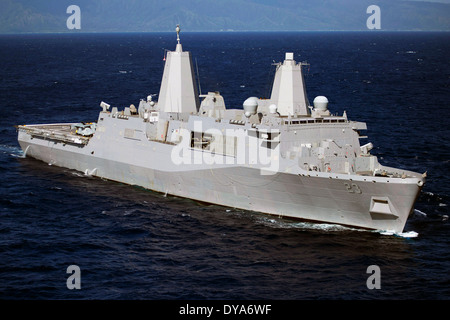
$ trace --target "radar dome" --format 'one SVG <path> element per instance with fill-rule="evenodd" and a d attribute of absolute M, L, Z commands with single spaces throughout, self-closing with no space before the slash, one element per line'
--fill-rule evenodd
<path fill-rule="evenodd" d="M 323 111 L 327 111 L 328 107 L 328 99 L 324 96 L 318 96 L 314 99 L 313 104 L 314 102 L 314 107 L 316 110 Z"/>
<path fill-rule="evenodd" d="M 269 112 L 272 114 L 276 114 L 277 112 L 277 106 L 275 104 L 271 104 L 270 106 L 269 104 Z"/>
<path fill-rule="evenodd" d="M 258 98 L 254 97 L 251 97 L 244 101 L 243 106 L 244 111 L 246 116 L 250 116 L 256 114 L 257 112 L 258 102 Z"/>

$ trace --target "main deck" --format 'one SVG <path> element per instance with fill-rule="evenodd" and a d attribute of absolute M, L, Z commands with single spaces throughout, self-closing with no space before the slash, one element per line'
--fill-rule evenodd
<path fill-rule="evenodd" d="M 81 145 L 83 146 L 88 144 L 92 136 L 93 135 L 84 135 L 79 133 L 79 130 L 84 126 L 88 127 L 93 124 L 91 124 L 63 123 L 58 124 L 47 124 L 25 125 L 19 125 L 15 127 L 20 131 L 23 131 L 30 135 L 32 139 L 33 138 L 38 138 L 66 143 L 70 144 Z"/>

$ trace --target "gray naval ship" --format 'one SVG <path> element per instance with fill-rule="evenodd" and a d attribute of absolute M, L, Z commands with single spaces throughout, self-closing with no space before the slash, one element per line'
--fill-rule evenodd
<path fill-rule="evenodd" d="M 102 101 L 98 121 L 90 123 L 67 123 L 24 125 L 17 126 L 19 143 L 26 157 L 36 158 L 48 164 L 77 170 L 89 175 L 146 188 L 163 193 L 210 203 L 280 216 L 397 233 L 402 233 L 408 217 L 414 210 L 414 204 L 425 182 L 425 175 L 381 165 L 376 156 L 369 154 L 373 146 L 370 142 L 361 146 L 362 131 L 367 129 L 365 123 L 349 120 L 345 111 L 341 116 L 330 114 L 327 97 L 321 96 L 315 97 L 312 107 L 308 102 L 302 70 L 303 63 L 296 63 L 293 53 L 286 53 L 284 61 L 277 64 L 270 99 L 249 98 L 244 101 L 242 109 L 226 109 L 224 99 L 218 91 L 199 96 L 190 52 L 183 50 L 180 40 L 180 30 L 178 25 L 176 51 L 168 51 L 157 102 L 150 96 L 140 101 L 138 108 L 132 105 L 121 110 Z"/>

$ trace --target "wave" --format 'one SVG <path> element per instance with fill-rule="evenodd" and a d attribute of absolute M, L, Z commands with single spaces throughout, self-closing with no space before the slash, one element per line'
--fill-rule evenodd
<path fill-rule="evenodd" d="M 414 209 L 414 214 L 419 216 L 426 217 L 427 215 L 426 213 L 418 209 Z"/>
<path fill-rule="evenodd" d="M 337 224 L 316 222 L 309 222 L 303 221 L 299 222 L 294 220 L 284 220 L 280 218 L 266 217 L 258 217 L 256 222 L 267 226 L 277 228 L 292 229 L 315 230 L 328 232 L 357 231 L 368 231 L 365 229 L 360 229 L 358 228 L 345 226 Z"/>
<path fill-rule="evenodd" d="M 391 230 L 370 230 L 361 228 L 346 226 L 341 225 L 337 224 L 314 222 L 297 222 L 293 220 L 283 220 L 280 218 L 276 218 L 258 217 L 257 222 L 269 227 L 289 229 L 310 230 L 320 231 L 325 232 L 359 232 L 364 232 L 373 233 L 385 236 L 394 236 L 402 238 L 416 238 L 420 234 L 414 231 L 410 231 L 399 233 L 395 232 Z M 422 214 L 426 216 L 426 214 L 418 210 L 422 216 Z"/>
<path fill-rule="evenodd" d="M 25 156 L 23 151 L 20 147 L 16 146 L 4 145 L 0 145 L 0 153 L 4 154 L 8 154 L 10 156 L 17 158 L 24 158 Z"/>

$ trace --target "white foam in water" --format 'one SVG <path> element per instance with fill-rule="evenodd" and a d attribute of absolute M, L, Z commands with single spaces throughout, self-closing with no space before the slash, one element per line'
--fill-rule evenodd
<path fill-rule="evenodd" d="M 262 217 L 258 220 L 259 222 L 269 226 L 273 226 L 279 228 L 292 228 L 313 230 L 317 230 L 330 232 L 353 231 L 358 231 L 367 232 L 367 229 L 361 229 L 344 226 L 337 224 L 320 223 L 306 222 L 291 222 L 283 221 L 278 219 Z M 397 233 L 392 230 L 376 230 L 376 232 L 382 235 L 397 236 L 403 238 L 413 238 L 418 237 L 418 233 L 414 231 L 405 232 L 401 233 Z"/>
<path fill-rule="evenodd" d="M 25 158 L 24 153 L 21 148 L 13 146 L 4 145 L 0 145 L 0 151 L 1 151 L 6 154 L 7 153 L 9 153 L 10 156 L 18 158 Z"/>
<path fill-rule="evenodd" d="M 87 175 L 74 171 L 70 171 L 71 174 L 78 177 L 87 177 Z"/>
<path fill-rule="evenodd" d="M 299 223 L 295 223 L 294 226 L 298 228 L 327 231 L 341 231 L 360 230 L 353 228 L 344 226 L 336 224 L 316 223 L 305 222 L 301 222 Z"/>
<path fill-rule="evenodd" d="M 382 230 L 384 231 L 380 231 L 378 232 L 382 235 L 394 235 L 395 233 L 394 231 L 388 230 Z"/>
<path fill-rule="evenodd" d="M 384 235 L 392 236 L 392 235 L 404 238 L 413 238 L 418 237 L 419 234 L 417 232 L 413 231 L 406 232 L 400 233 L 396 233 L 395 231 L 391 230 L 382 230 L 384 231 L 379 231 L 378 230 L 379 234 Z"/>
<path fill-rule="evenodd" d="M 427 216 L 427 214 L 417 209 L 414 209 L 414 213 L 417 214 L 424 216 Z"/>
<path fill-rule="evenodd" d="M 418 237 L 419 234 L 417 232 L 413 231 L 408 231 L 410 232 L 406 232 L 398 234 L 398 236 L 405 238 L 413 238 Z"/>
<path fill-rule="evenodd" d="M 344 226 L 336 224 L 323 223 L 305 222 L 301 222 L 283 221 L 278 219 L 262 217 L 258 220 L 259 222 L 269 226 L 280 228 L 285 228 L 306 229 L 311 230 L 332 231 L 330 232 L 339 231 L 351 231 L 349 230 L 357 231 L 361 231 L 364 229 L 358 229 Z"/>

